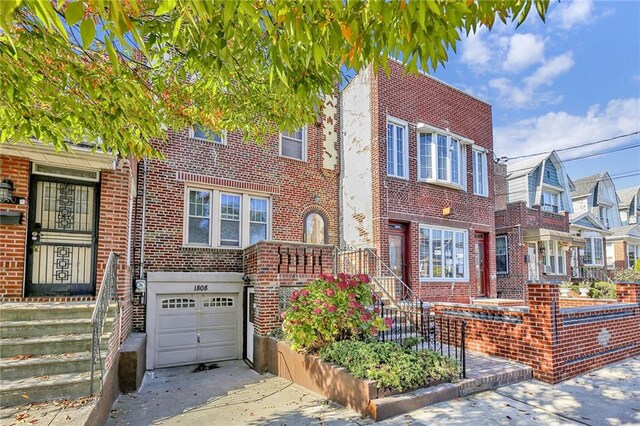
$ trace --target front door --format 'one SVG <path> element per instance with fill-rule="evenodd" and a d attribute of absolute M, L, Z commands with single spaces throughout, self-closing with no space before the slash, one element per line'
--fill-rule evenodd
<path fill-rule="evenodd" d="M 252 287 L 247 287 L 247 291 L 246 320 L 246 359 L 252 363 L 253 363 L 254 334 L 254 329 L 255 313 L 257 306 L 255 302 L 255 289 Z"/>
<path fill-rule="evenodd" d="M 93 295 L 95 286 L 95 264 L 97 228 L 97 184 L 89 182 L 80 182 L 37 175 L 33 174 L 30 194 L 29 223 L 27 242 L 26 296 L 58 296 Z"/>
<path fill-rule="evenodd" d="M 476 296 L 481 297 L 487 297 L 488 295 L 487 263 L 486 258 L 487 253 L 486 246 L 486 234 L 482 233 L 477 233 L 475 241 L 475 259 L 476 281 Z"/>
<path fill-rule="evenodd" d="M 407 252 L 406 247 L 407 241 L 407 225 L 399 223 L 389 223 L 389 266 L 393 273 L 406 284 L 409 286 L 407 274 L 408 270 L 407 265 Z M 399 284 L 395 287 L 396 296 L 404 297 L 406 296 L 404 287 Z"/>
<path fill-rule="evenodd" d="M 537 251 L 537 243 L 528 243 L 527 254 L 528 276 L 529 281 L 535 281 L 539 280 L 538 264 Z"/>

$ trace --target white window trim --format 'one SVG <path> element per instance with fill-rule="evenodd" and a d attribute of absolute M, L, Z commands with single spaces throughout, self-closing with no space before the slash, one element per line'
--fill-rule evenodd
<path fill-rule="evenodd" d="M 225 188 L 215 188 L 203 186 L 185 186 L 184 200 L 185 200 L 183 215 L 183 247 L 208 248 L 236 250 L 245 248 L 249 246 L 250 230 L 250 199 L 253 198 L 263 199 L 267 201 L 267 234 L 265 240 L 271 240 L 272 224 L 272 200 L 270 196 L 264 194 L 251 192 L 238 192 L 230 191 Z M 210 214 L 209 244 L 188 243 L 189 197 L 189 191 L 205 191 L 210 193 Z M 222 219 L 220 214 L 221 198 L 222 194 L 238 195 L 241 197 L 240 228 L 240 246 L 224 246 L 220 245 L 220 224 Z"/>
<path fill-rule="evenodd" d="M 417 154 L 417 181 L 423 182 L 460 190 L 467 191 L 467 151 L 466 146 L 471 144 L 467 140 L 463 141 L 457 136 L 450 132 L 442 131 L 429 131 L 421 130 L 416 133 Z M 459 174 L 460 184 L 452 182 L 451 178 L 452 174 L 451 161 L 451 155 L 449 153 L 446 160 L 448 180 L 438 179 L 438 159 L 437 138 L 438 134 L 448 137 L 447 138 L 448 153 L 451 152 L 450 146 L 452 137 L 458 141 L 460 148 L 460 154 L 458 159 L 459 165 Z M 422 151 L 419 137 L 423 134 L 432 134 L 432 139 L 431 166 L 432 174 L 432 178 L 421 178 L 422 170 L 420 162 Z"/>
<path fill-rule="evenodd" d="M 473 181 L 473 193 L 479 196 L 488 197 L 489 193 L 488 172 L 488 158 L 487 151 L 483 149 L 478 149 L 475 147 L 473 147 L 472 152 L 472 159 Z M 484 192 L 476 192 L 476 155 L 480 155 L 483 156 L 484 162 L 483 160 L 482 181 Z"/>
<path fill-rule="evenodd" d="M 211 139 L 203 138 L 195 136 L 195 128 L 196 127 L 193 126 L 189 127 L 189 136 L 190 138 L 195 140 L 213 143 L 219 145 L 226 145 L 227 143 L 227 132 L 225 131 L 219 131 L 213 132 L 219 134 L 221 138 L 221 141 L 219 142 Z"/>
<path fill-rule="evenodd" d="M 549 240 L 543 242 L 543 246 L 545 249 L 543 259 L 543 266 L 547 266 L 547 259 L 551 260 L 555 265 L 556 272 L 552 272 L 546 273 L 546 275 L 557 276 L 563 276 L 567 275 L 567 267 L 566 263 L 567 255 L 559 241 L 553 241 Z M 551 257 L 551 244 L 555 244 L 557 252 L 562 254 L 562 266 L 563 271 L 559 273 L 560 266 L 557 262 L 557 255 Z"/>
<path fill-rule="evenodd" d="M 302 131 L 302 158 L 298 158 L 290 156 L 283 154 L 282 147 L 282 140 L 283 134 L 281 131 L 279 134 L 279 156 L 286 158 L 304 162 L 307 162 L 308 141 L 307 132 L 307 126 L 305 126 L 301 129 Z"/>
<path fill-rule="evenodd" d="M 469 282 L 469 269 L 470 265 L 469 250 L 469 238 L 467 229 L 453 228 L 448 228 L 436 226 L 432 226 L 427 224 L 420 224 L 419 229 L 427 228 L 431 230 L 450 231 L 454 232 L 454 257 L 455 255 L 455 232 L 462 232 L 464 235 L 464 247 L 463 249 L 465 254 L 464 263 L 464 275 L 462 278 L 450 277 L 441 277 L 433 278 L 433 259 L 430 257 L 429 268 L 429 273 L 430 277 L 419 277 L 419 282 Z M 433 240 L 430 233 L 430 253 Z M 418 249 L 418 257 L 420 257 L 420 249 Z M 442 265 L 444 269 L 444 257 Z M 442 247 L 443 254 L 444 256 L 444 247 Z M 418 246 L 420 245 L 420 241 L 418 239 Z M 418 260 L 420 263 L 420 258 Z"/>
<path fill-rule="evenodd" d="M 387 148 L 387 159 L 385 163 L 385 168 L 387 176 L 408 180 L 409 178 L 409 150 L 408 131 L 409 125 L 406 121 L 389 116 L 387 116 L 387 122 L 385 128 L 385 147 L 388 148 L 388 125 L 391 124 L 403 128 L 403 154 L 404 174 L 402 175 L 395 174 L 397 170 L 397 164 L 394 160 L 394 174 L 389 174 L 388 165 L 388 161 L 389 153 Z"/>
<path fill-rule="evenodd" d="M 496 263 L 496 274 L 499 275 L 508 275 L 509 273 L 509 260 L 508 239 L 508 235 L 504 234 L 502 235 L 498 235 L 496 236 L 496 240 L 500 239 L 504 239 L 506 252 L 505 251 L 506 263 L 506 271 L 498 271 L 497 268 L 497 260 Z M 497 252 L 497 242 L 496 244 L 496 259 L 498 255 Z"/>
<path fill-rule="evenodd" d="M 558 190 L 557 187 L 547 185 L 543 185 L 540 192 L 540 199 L 539 201 L 540 209 L 548 213 L 559 214 L 565 209 L 563 197 L 564 197 L 564 193 L 562 190 Z M 557 207 L 558 211 L 556 212 L 547 210 L 544 208 L 543 201 L 544 194 L 545 192 L 556 196 L 557 202 Z"/>

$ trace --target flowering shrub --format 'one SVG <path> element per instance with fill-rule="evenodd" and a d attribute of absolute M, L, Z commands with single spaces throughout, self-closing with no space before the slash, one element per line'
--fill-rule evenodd
<path fill-rule="evenodd" d="M 377 336 L 377 332 L 387 330 L 390 319 L 383 320 L 374 310 L 368 310 L 376 300 L 368 285 L 369 279 L 367 275 L 356 275 L 338 274 L 337 278 L 328 274 L 322 274 L 318 279 L 310 283 L 303 289 L 292 293 L 289 307 L 283 314 L 283 328 L 286 339 L 290 342 L 293 349 L 300 351 L 316 351 L 336 341 L 355 338 L 361 338 L 367 335 Z"/>

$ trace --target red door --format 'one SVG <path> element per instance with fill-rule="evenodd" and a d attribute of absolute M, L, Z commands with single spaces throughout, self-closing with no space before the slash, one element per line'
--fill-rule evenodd
<path fill-rule="evenodd" d="M 487 234 L 481 233 L 477 233 L 475 236 L 475 263 L 476 285 L 476 297 L 488 297 L 488 282 L 489 282 L 487 274 L 488 270 L 487 253 L 488 252 L 486 243 L 487 239 Z"/>
<path fill-rule="evenodd" d="M 408 279 L 408 249 L 407 251 L 408 237 L 407 233 L 408 229 L 408 225 L 401 223 L 389 223 L 389 266 L 394 273 L 405 283 L 409 286 Z M 403 287 L 402 296 L 405 296 Z"/>

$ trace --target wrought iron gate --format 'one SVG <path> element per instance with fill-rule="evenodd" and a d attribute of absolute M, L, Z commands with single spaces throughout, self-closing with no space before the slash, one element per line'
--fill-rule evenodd
<path fill-rule="evenodd" d="M 26 294 L 30 296 L 91 295 L 95 287 L 95 265 L 97 230 L 97 184 L 89 182 L 79 182 L 41 176 L 32 175 L 30 198 L 27 265 Z"/>

